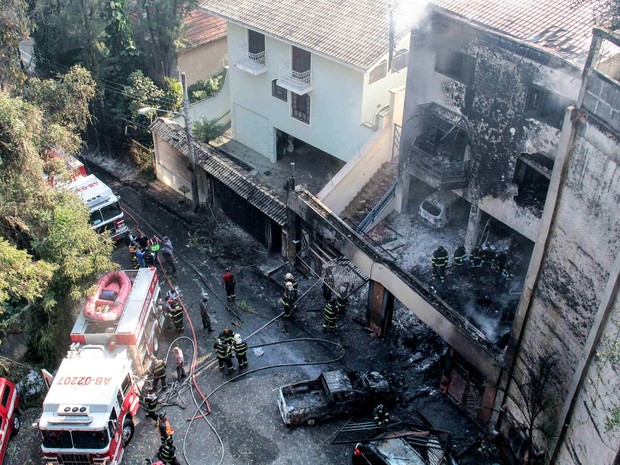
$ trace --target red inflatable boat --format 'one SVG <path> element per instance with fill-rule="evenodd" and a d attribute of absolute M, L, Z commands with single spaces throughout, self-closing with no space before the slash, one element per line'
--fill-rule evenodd
<path fill-rule="evenodd" d="M 131 289 L 132 283 L 129 277 L 122 271 L 116 271 L 105 274 L 96 283 L 97 289 L 94 294 L 89 297 L 84 308 L 84 315 L 87 319 L 95 321 L 116 321 L 121 316 Z"/>

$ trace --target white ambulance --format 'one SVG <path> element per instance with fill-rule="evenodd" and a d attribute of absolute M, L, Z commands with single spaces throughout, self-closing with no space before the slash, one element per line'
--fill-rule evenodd
<path fill-rule="evenodd" d="M 77 179 L 68 186 L 71 190 L 77 193 L 89 209 L 91 226 L 98 232 L 102 232 L 106 230 L 110 230 L 112 239 L 117 240 L 123 237 L 128 232 L 128 228 L 125 222 L 124 214 L 121 208 L 119 199 L 106 184 L 93 175 L 88 175 Z"/>

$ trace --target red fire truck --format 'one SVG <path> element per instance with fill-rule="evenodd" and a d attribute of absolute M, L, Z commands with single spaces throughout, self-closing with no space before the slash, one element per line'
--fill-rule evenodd
<path fill-rule="evenodd" d="M 42 449 L 45 464 L 91 465 L 120 465 L 125 446 L 131 441 L 134 430 L 134 418 L 139 406 L 139 393 L 142 382 L 139 378 L 143 376 L 149 365 L 149 355 L 157 352 L 159 334 L 165 319 L 158 301 L 160 289 L 155 268 L 142 268 L 138 270 L 123 271 L 131 281 L 131 289 L 125 299 L 123 311 L 117 321 L 96 321 L 86 318 L 82 312 L 75 323 L 71 335 L 72 345 L 55 376 L 43 404 L 43 411 L 38 425 L 42 435 Z"/>
<path fill-rule="evenodd" d="M 9 439 L 19 431 L 21 424 L 20 420 L 19 405 L 20 399 L 14 384 L 5 378 L 0 378 L 0 465 L 3 461 L 8 445 Z"/>

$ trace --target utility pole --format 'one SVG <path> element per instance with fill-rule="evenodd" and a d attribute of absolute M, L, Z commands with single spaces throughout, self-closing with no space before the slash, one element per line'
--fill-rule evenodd
<path fill-rule="evenodd" d="M 191 184 L 192 206 L 193 212 L 195 212 L 199 209 L 200 203 L 198 189 L 198 185 L 195 156 L 192 137 L 191 124 L 189 110 L 189 102 L 186 79 L 185 73 L 181 73 L 181 77 L 183 92 L 183 111 L 188 149 L 188 155 L 190 164 L 189 169 L 191 173 Z"/>

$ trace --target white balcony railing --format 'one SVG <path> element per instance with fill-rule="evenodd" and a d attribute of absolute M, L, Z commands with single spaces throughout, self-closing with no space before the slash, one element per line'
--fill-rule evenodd
<path fill-rule="evenodd" d="M 279 71 L 278 86 L 285 88 L 299 95 L 303 95 L 306 94 L 312 90 L 312 71 L 310 70 L 302 72 L 294 71 L 289 65 L 280 65 Z"/>
<path fill-rule="evenodd" d="M 260 75 L 267 71 L 266 58 L 265 50 L 259 53 L 250 53 L 246 48 L 241 47 L 237 49 L 236 54 L 235 66 L 253 75 Z"/>

